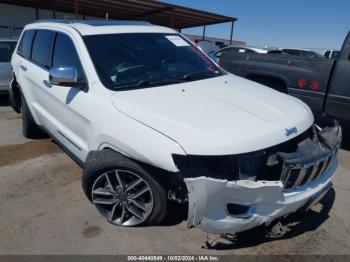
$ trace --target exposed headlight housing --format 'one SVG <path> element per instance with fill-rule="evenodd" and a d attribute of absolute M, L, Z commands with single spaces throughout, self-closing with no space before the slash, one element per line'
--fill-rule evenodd
<path fill-rule="evenodd" d="M 235 155 L 215 156 L 196 156 L 190 155 L 186 156 L 176 155 L 173 156 L 174 161 L 180 171 L 182 178 L 191 177 L 208 177 L 220 179 L 226 179 L 230 181 L 236 180 L 267 181 L 282 181 L 284 185 L 285 189 L 295 188 L 311 181 L 321 175 L 335 157 L 341 142 L 341 128 L 338 122 L 329 117 L 323 117 L 315 121 L 317 123 L 298 136 L 283 143 L 259 151 Z"/>
<path fill-rule="evenodd" d="M 267 159 L 265 150 L 251 153 L 236 155 L 214 156 L 199 156 L 189 155 L 185 156 L 179 155 L 173 155 L 174 162 L 184 177 L 198 177 L 203 176 L 220 179 L 226 179 L 230 181 L 237 180 L 250 180 L 254 181 L 258 179 L 259 175 L 266 164 Z"/>
<path fill-rule="evenodd" d="M 296 152 L 299 142 L 313 136 L 312 127 L 298 136 L 290 140 L 283 143 L 266 149 L 253 152 L 234 155 L 212 156 L 186 155 L 173 155 L 174 162 L 183 177 L 198 177 L 202 176 L 220 179 L 226 179 L 230 181 L 239 180 L 248 180 L 255 181 L 259 180 L 276 181 L 280 180 L 283 166 L 283 162 L 278 155 L 278 152 Z"/>
<path fill-rule="evenodd" d="M 259 175 L 264 168 L 266 164 L 267 159 L 265 151 L 257 151 L 259 152 L 254 152 L 252 153 L 239 155 L 236 157 L 237 161 L 238 171 L 239 175 L 238 180 L 249 180 L 256 181 L 259 176 Z"/>
<path fill-rule="evenodd" d="M 236 160 L 235 156 L 208 156 L 186 155 L 187 156 L 179 155 L 173 155 L 174 162 L 184 177 L 198 177 L 203 176 L 221 179 L 235 180 L 237 175 L 236 164 Z"/>

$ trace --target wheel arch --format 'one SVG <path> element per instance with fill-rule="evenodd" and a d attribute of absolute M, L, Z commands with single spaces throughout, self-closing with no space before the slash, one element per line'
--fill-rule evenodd
<path fill-rule="evenodd" d="M 18 113 L 21 113 L 22 109 L 21 92 L 22 94 L 21 88 L 17 81 L 15 74 L 13 74 L 13 78 L 10 84 L 9 91 L 9 102 L 14 111 Z"/>
<path fill-rule="evenodd" d="M 169 178 L 171 175 L 178 174 L 175 172 L 168 171 L 145 162 L 138 160 L 135 158 L 123 152 L 117 148 L 113 146 L 108 144 L 104 144 L 104 146 L 101 145 L 98 150 L 90 151 L 87 156 L 85 162 L 85 163 L 102 151 L 110 151 L 122 157 L 134 162 L 138 165 L 140 166 L 149 174 L 166 188 L 168 188 L 169 184 Z"/>
<path fill-rule="evenodd" d="M 146 127 L 145 132 L 150 134 L 147 141 L 139 138 L 134 140 L 127 136 L 125 132 L 121 132 L 121 136 L 113 135 L 120 132 L 116 129 L 112 134 L 112 130 L 108 130 L 108 134 L 103 134 L 97 135 L 95 143 L 91 146 L 91 150 L 101 150 L 109 148 L 120 154 L 121 154 L 131 159 L 172 172 L 177 172 L 179 171 L 174 162 L 172 155 L 175 154 L 185 154 L 181 147 L 172 140 L 165 136 Z M 155 142 L 161 148 L 157 150 L 154 146 Z M 145 127 L 142 124 L 141 128 Z M 145 134 L 141 135 L 145 137 Z M 140 135 L 136 134 L 133 135 Z"/>
<path fill-rule="evenodd" d="M 287 81 L 284 77 L 283 77 L 271 74 L 251 73 L 250 73 L 245 76 L 248 80 L 254 81 L 269 87 L 277 91 L 288 94 Z"/>

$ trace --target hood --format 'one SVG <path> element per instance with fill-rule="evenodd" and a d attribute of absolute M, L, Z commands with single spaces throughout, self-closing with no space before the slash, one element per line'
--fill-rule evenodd
<path fill-rule="evenodd" d="M 113 105 L 120 111 L 132 118 L 154 129 L 176 141 L 184 150 L 187 154 L 198 155 L 221 155 L 251 152 L 273 146 L 288 140 L 303 132 L 312 125 L 314 120 L 311 111 L 304 103 L 297 99 L 251 81 L 230 74 L 224 76 L 202 80 L 171 85 L 126 91 L 115 92 L 112 96 Z"/>

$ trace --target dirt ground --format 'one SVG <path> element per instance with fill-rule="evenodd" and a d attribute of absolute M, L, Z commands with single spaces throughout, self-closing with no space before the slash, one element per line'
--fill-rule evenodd
<path fill-rule="evenodd" d="M 341 150 L 339 156 L 339 165 L 334 182 L 334 190 L 329 191 L 323 200 L 301 218 L 295 217 L 283 222 L 289 225 L 290 231 L 281 239 L 271 239 L 264 237 L 263 231 L 248 233 L 238 241 L 231 242 L 220 240 L 209 249 L 201 248 L 207 235 L 195 228 L 187 229 L 182 210 L 174 211 L 172 217 L 163 225 L 155 227 L 127 228 L 116 227 L 106 222 L 85 197 L 81 188 L 81 168 L 77 165 L 54 143 L 50 139 L 40 140 L 26 140 L 21 133 L 21 118 L 9 108 L 5 98 L 1 96 L 0 104 L 0 254 L 165 254 L 214 254 L 218 255 L 231 254 L 350 254 L 350 151 Z"/>

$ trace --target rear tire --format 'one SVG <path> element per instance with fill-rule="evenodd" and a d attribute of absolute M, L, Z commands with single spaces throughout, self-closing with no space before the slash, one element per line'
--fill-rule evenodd
<path fill-rule="evenodd" d="M 83 171 L 82 184 L 83 189 L 87 197 L 95 206 L 98 210 L 110 223 L 122 226 L 156 225 L 162 222 L 166 216 L 167 212 L 167 195 L 164 189 L 156 179 L 155 179 L 139 165 L 135 162 L 120 154 L 110 149 L 107 149 L 102 151 L 92 152 L 87 157 Z M 131 198 L 148 188 L 148 190 L 136 199 Z M 127 214 L 122 218 L 124 208 Z M 139 182 L 136 186 L 132 187 L 132 183 Z M 147 207 L 142 210 L 141 207 Z"/>
<path fill-rule="evenodd" d="M 31 113 L 29 108 L 23 95 L 21 95 L 22 105 L 22 132 L 24 137 L 31 139 L 41 138 L 45 136 L 44 134 L 36 123 Z"/>
<path fill-rule="evenodd" d="M 8 96 L 9 94 L 9 102 L 14 111 L 20 114 L 21 112 L 21 93 L 20 88 L 17 82 L 16 81 L 15 76 L 9 87 Z"/>

